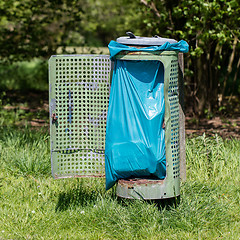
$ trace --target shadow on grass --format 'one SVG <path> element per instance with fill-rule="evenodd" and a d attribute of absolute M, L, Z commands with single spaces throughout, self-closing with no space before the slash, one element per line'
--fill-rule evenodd
<path fill-rule="evenodd" d="M 103 186 L 102 182 L 97 184 L 93 179 L 93 182 L 89 185 L 90 184 L 85 184 L 87 181 L 87 179 L 80 179 L 76 185 L 67 190 L 63 191 L 59 194 L 56 206 L 55 211 L 65 211 L 69 209 L 73 209 L 80 206 L 85 206 L 89 205 L 94 204 L 100 199 L 110 199 L 114 201 L 116 200 L 116 188 L 114 187 L 108 191 L 106 192 Z"/>
<path fill-rule="evenodd" d="M 116 186 L 107 191 L 103 187 L 103 182 L 96 184 L 95 179 L 89 183 L 87 179 L 78 179 L 78 183 L 66 189 L 59 193 L 57 202 L 55 210 L 56 212 L 61 211 L 65 211 L 69 209 L 74 209 L 80 206 L 95 205 L 99 199 L 103 199 L 113 201 L 117 201 L 117 203 L 123 207 L 128 207 L 128 206 L 137 204 L 141 202 L 145 202 L 152 205 L 155 205 L 159 210 L 177 208 L 180 203 L 180 196 L 175 198 L 163 199 L 147 200 L 131 199 L 121 198 L 117 196 L 116 191 Z"/>
<path fill-rule="evenodd" d="M 165 209 L 164 208 L 168 210 L 173 208 L 177 208 L 180 203 L 180 196 L 178 196 L 176 197 L 166 199 L 162 199 L 149 201 L 149 203 L 154 204 L 158 207 L 159 210 Z"/>
<path fill-rule="evenodd" d="M 155 205 L 158 209 L 160 211 L 164 209 L 169 210 L 173 208 L 177 208 L 180 203 L 180 196 L 177 196 L 179 197 L 165 199 L 161 199 L 147 200 L 131 199 L 127 199 L 119 197 L 117 199 L 119 204 L 121 204 L 123 206 L 128 206 L 130 204 L 134 204 L 134 202 L 138 201 L 142 201 L 152 205 Z"/>
<path fill-rule="evenodd" d="M 85 206 L 88 204 L 95 202 L 99 193 L 98 192 L 88 188 L 89 187 L 84 186 L 82 181 L 80 181 L 77 185 L 65 192 L 61 192 L 59 195 L 57 204 L 55 210 L 58 211 L 65 211 L 70 208 L 74 208 L 80 206 Z"/>

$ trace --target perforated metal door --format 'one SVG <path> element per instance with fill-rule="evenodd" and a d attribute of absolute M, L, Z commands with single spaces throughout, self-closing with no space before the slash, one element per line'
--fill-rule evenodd
<path fill-rule="evenodd" d="M 103 176 L 105 171 L 104 166 L 105 132 L 107 111 L 110 88 L 110 80 L 111 62 L 108 55 L 103 55 L 99 56 L 93 55 L 69 55 L 65 56 L 52 56 L 49 61 L 50 121 L 51 149 L 52 173 L 55 178 L 82 176 Z"/>

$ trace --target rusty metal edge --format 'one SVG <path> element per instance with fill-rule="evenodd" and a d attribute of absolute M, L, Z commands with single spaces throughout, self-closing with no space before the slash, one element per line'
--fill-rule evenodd
<path fill-rule="evenodd" d="M 72 176 L 74 175 L 68 176 L 58 176 L 54 175 L 54 179 L 58 179 L 73 178 L 103 178 L 106 176 L 104 175 L 76 175 Z"/>
<path fill-rule="evenodd" d="M 154 184 L 158 184 L 162 185 L 164 182 L 164 178 L 163 180 L 155 179 L 157 180 L 153 179 L 120 179 L 119 181 L 118 179 L 118 184 L 123 185 L 127 185 L 125 186 L 132 185 L 130 186 L 135 185 L 145 185 Z"/>

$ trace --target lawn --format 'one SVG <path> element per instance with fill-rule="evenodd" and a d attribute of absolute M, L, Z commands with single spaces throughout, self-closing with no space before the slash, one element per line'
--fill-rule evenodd
<path fill-rule="evenodd" d="M 204 136 L 187 139 L 187 181 L 181 185 L 181 197 L 179 206 L 159 207 L 155 204 L 141 201 L 118 201 L 115 194 L 115 189 L 105 192 L 104 179 L 66 179 L 54 180 L 51 176 L 51 166 L 50 159 L 49 138 L 47 130 L 13 127 L 0 127 L 0 136 L 0 239 L 125 239 L 240 239 L 240 140 L 224 140 L 217 136 L 211 138 Z"/>
<path fill-rule="evenodd" d="M 181 185 L 181 195 L 180 202 L 177 207 L 173 205 L 167 206 L 141 201 L 120 201 L 116 198 L 115 187 L 106 193 L 104 179 L 64 179 L 54 180 L 51 176 L 51 170 L 49 141 L 47 103 L 47 64 L 37 59 L 30 63 L 23 62 L 0 67 L 0 74 L 2 78 L 0 86 L 4 91 L 0 92 L 0 239 L 113 239 L 157 239 L 212 239 L 240 239 L 240 139 L 223 140 L 220 136 L 208 137 L 204 135 L 187 139 L 187 181 Z M 45 129 L 38 127 L 44 125 Z"/>

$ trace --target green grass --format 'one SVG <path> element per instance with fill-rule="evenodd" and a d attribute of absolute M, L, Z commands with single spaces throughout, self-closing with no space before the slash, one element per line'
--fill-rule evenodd
<path fill-rule="evenodd" d="M 25 128 L 1 127 L 0 133 L 0 239 L 125 239 L 231 239 L 240 239 L 240 148 L 240 140 L 223 140 L 219 137 L 209 138 L 203 136 L 187 140 L 187 180 L 181 187 L 181 199 L 178 207 L 159 208 L 154 204 L 141 201 L 125 202 L 119 202 L 116 198 L 115 189 L 105 192 L 104 179 L 70 179 L 54 180 L 51 176 L 49 144 L 48 132 L 41 130 L 35 131 Z"/>

